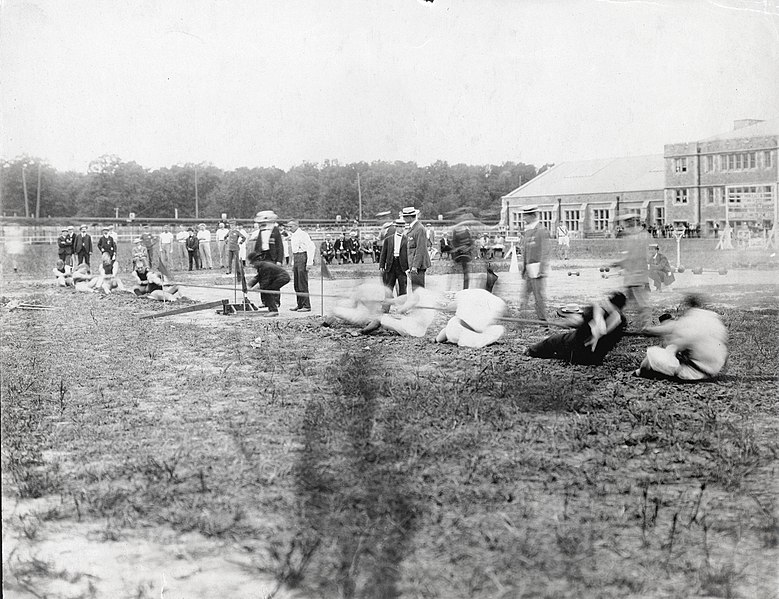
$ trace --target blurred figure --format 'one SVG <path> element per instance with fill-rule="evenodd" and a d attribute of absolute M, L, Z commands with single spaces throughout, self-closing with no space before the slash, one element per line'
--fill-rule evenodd
<path fill-rule="evenodd" d="M 647 235 L 640 225 L 640 217 L 635 214 L 629 214 L 617 218 L 617 221 L 623 223 L 623 235 L 628 239 L 628 245 L 623 257 L 611 265 L 622 269 L 626 298 L 635 302 L 639 315 L 639 328 L 644 329 L 651 324 L 651 313 L 647 293 L 649 279 L 648 274 L 647 249 L 646 241 Z"/>
<path fill-rule="evenodd" d="M 626 302 L 626 296 L 620 292 L 613 292 L 604 302 L 595 302 L 577 314 L 577 310 L 568 310 L 567 315 L 575 329 L 571 331 L 552 335 L 528 348 L 527 355 L 532 357 L 561 359 L 573 364 L 600 365 L 609 351 L 614 348 L 624 335 L 626 320 L 622 312 Z"/>
<path fill-rule="evenodd" d="M 549 247 L 549 234 L 547 230 L 540 222 L 537 205 L 531 205 L 524 208 L 525 226 L 521 250 L 523 262 L 522 276 L 524 283 L 524 288 L 520 300 L 520 311 L 526 306 L 532 293 L 534 298 L 536 315 L 539 320 L 547 320 L 545 297 L 545 287 L 544 280 L 547 275 Z"/>
<path fill-rule="evenodd" d="M 155 263 L 155 259 L 158 259 L 155 249 L 158 241 L 158 237 L 152 234 L 149 225 L 144 224 L 141 229 L 141 237 L 143 245 L 146 247 L 148 254 L 148 260 L 149 268 L 153 268 Z"/>
<path fill-rule="evenodd" d="M 168 225 L 165 225 L 162 232 L 159 237 L 160 245 L 160 261 L 164 264 L 166 268 L 170 269 L 174 268 L 173 262 L 175 238 Z"/>
<path fill-rule="evenodd" d="M 382 328 L 402 335 L 420 338 L 424 337 L 435 316 L 438 299 L 437 295 L 424 287 L 420 286 L 403 296 L 388 300 L 388 304 L 398 306 L 397 311 L 398 316 L 385 314 L 374 320 L 361 330 L 361 334 L 370 334 Z"/>
<path fill-rule="evenodd" d="M 389 292 L 390 297 L 392 292 L 379 282 L 365 282 L 356 286 L 349 295 L 337 301 L 325 318 L 322 326 L 331 327 L 339 320 L 358 326 L 364 327 L 381 316 L 383 304 Z"/>
<path fill-rule="evenodd" d="M 188 253 L 186 247 L 186 243 L 189 235 L 184 225 L 179 225 L 179 230 L 176 235 L 176 243 L 178 259 L 178 267 L 182 270 L 186 268 L 188 257 Z"/>
<path fill-rule="evenodd" d="M 634 374 L 646 378 L 669 378 L 681 381 L 705 381 L 716 377 L 724 366 L 728 357 L 727 342 L 727 330 L 717 314 L 703 308 L 703 302 L 699 296 L 693 294 L 686 296 L 684 304 L 687 310 L 677 319 L 667 319 L 659 325 L 649 328 L 647 332 L 662 337 L 664 347 L 658 346 L 648 347 L 646 356 Z"/>
<path fill-rule="evenodd" d="M 660 252 L 658 243 L 649 246 L 653 253 L 649 260 L 649 271 L 648 276 L 655 285 L 656 291 L 662 291 L 662 284 L 667 286 L 676 281 L 671 267 L 667 257 Z"/>
<path fill-rule="evenodd" d="M 451 255 L 454 261 L 462 268 L 463 274 L 463 289 L 468 289 L 469 285 L 470 263 L 473 256 L 473 240 L 470 229 L 465 224 L 456 224 L 453 229 L 451 241 Z"/>
<path fill-rule="evenodd" d="M 506 308 L 505 302 L 485 289 L 477 288 L 470 289 L 466 288 L 456 293 L 453 302 L 446 309 L 455 310 L 455 314 L 438 334 L 435 342 L 442 343 L 447 342 L 456 344 L 461 347 L 481 348 L 496 342 L 502 337 L 506 327 L 496 324 L 496 320 L 504 315 Z"/>

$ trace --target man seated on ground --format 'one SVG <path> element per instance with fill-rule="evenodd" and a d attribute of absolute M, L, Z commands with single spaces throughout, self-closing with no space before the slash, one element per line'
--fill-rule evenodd
<path fill-rule="evenodd" d="M 56 279 L 58 287 L 73 287 L 74 283 L 72 273 L 72 266 L 68 265 L 61 259 L 59 259 L 56 264 L 55 268 L 51 270 Z"/>
<path fill-rule="evenodd" d="M 176 301 L 178 298 L 178 287 L 175 285 L 169 285 L 165 283 L 163 275 L 160 272 L 150 271 L 143 262 L 136 265 L 133 273 L 135 284 L 133 291 L 136 295 L 159 301 Z"/>
<path fill-rule="evenodd" d="M 483 288 L 474 287 L 464 289 L 456 293 L 453 301 L 446 310 L 455 310 L 455 314 L 438 334 L 435 341 L 441 343 L 445 342 L 454 343 L 461 347 L 481 348 L 496 342 L 501 338 L 505 331 L 505 327 L 494 323 L 506 312 L 506 303 L 500 298 Z"/>
<path fill-rule="evenodd" d="M 667 257 L 660 252 L 658 244 L 650 245 L 653 254 L 649 260 L 649 270 L 648 274 L 649 278 L 654 284 L 657 291 L 661 291 L 663 284 L 667 286 L 673 283 L 675 279 L 673 272 Z"/>
<path fill-rule="evenodd" d="M 580 313 L 569 317 L 574 330 L 549 336 L 544 340 L 529 347 L 526 353 L 532 357 L 561 359 L 573 364 L 600 365 L 609 351 L 614 348 L 623 336 L 626 324 L 626 320 L 622 311 L 626 302 L 626 296 L 620 292 L 612 292 L 604 302 L 595 302 Z"/>
<path fill-rule="evenodd" d="M 727 330 L 717 313 L 702 308 L 703 302 L 699 296 L 692 294 L 686 297 L 684 303 L 687 309 L 678 319 L 667 319 L 659 325 L 649 328 L 646 332 L 662 337 L 665 347 L 658 346 L 648 347 L 646 356 L 634 375 L 650 378 L 668 378 L 681 381 L 699 381 L 712 380 L 721 370 L 727 361 Z"/>
<path fill-rule="evenodd" d="M 380 316 L 382 312 L 382 307 L 387 294 L 391 295 L 390 291 L 379 282 L 370 281 L 356 285 L 349 295 L 342 298 L 329 310 L 329 314 L 324 319 L 323 326 L 332 327 L 339 319 L 357 326 L 364 327 Z"/>
<path fill-rule="evenodd" d="M 248 254 L 247 259 L 255 268 L 257 272 L 256 276 L 246 282 L 249 289 L 259 285 L 260 293 L 261 303 L 268 308 L 268 317 L 278 317 L 278 311 L 280 290 L 283 286 L 290 282 L 290 276 L 284 268 L 275 262 L 264 260 L 260 252 L 255 251 Z"/>
<path fill-rule="evenodd" d="M 438 300 L 438 296 L 431 291 L 420 286 L 404 295 L 385 301 L 391 305 L 398 306 L 397 311 L 400 316 L 385 314 L 373 320 L 361 330 L 361 334 L 370 334 L 382 328 L 403 335 L 414 337 L 424 337 L 435 317 Z"/>

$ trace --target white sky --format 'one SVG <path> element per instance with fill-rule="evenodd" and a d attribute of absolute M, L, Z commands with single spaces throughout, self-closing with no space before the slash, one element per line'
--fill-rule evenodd
<path fill-rule="evenodd" d="M 566 0 L 265 0 L 127 0 L 0 0 L 0 156 L 10 158 L 25 154 L 42 157 L 57 168 L 84 171 L 92 158 L 111 153 L 151 168 L 206 161 L 228 170 L 241 166 L 289 166 L 307 161 L 412 160 L 424 166 L 438 159 L 474 164 L 519 161 L 536 164 L 577 159 L 662 153 L 663 144 L 700 139 L 732 129 L 733 119 L 779 117 L 779 0 L 668 0 L 646 1 Z"/>

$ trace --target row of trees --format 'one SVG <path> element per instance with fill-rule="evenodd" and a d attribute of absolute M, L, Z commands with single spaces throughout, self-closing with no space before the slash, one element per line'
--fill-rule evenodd
<path fill-rule="evenodd" d="M 536 167 L 522 163 L 506 162 L 500 165 L 450 165 L 442 160 L 425 167 L 412 162 L 361 162 L 343 165 L 335 161 L 299 164 L 286 171 L 273 167 L 238 168 L 227 172 L 210 164 L 190 164 L 152 170 L 108 154 L 92 162 L 87 173 L 61 172 L 35 158 L 23 157 L 2 162 L 1 213 L 6 216 L 75 217 L 126 218 L 129 213 L 135 213 L 138 219 L 175 217 L 213 219 L 224 213 L 239 219 L 250 219 L 259 209 L 272 209 L 283 218 L 330 219 L 338 215 L 348 219 L 357 218 L 361 208 L 362 219 L 373 219 L 377 213 L 396 210 L 412 204 L 422 210 L 425 218 L 436 218 L 437 214 L 449 215 L 467 210 L 482 218 L 497 218 L 500 208 L 499 198 L 539 174 Z"/>

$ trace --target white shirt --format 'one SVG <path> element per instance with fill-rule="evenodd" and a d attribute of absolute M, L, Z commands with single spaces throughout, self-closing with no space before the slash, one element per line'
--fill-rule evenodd
<path fill-rule="evenodd" d="M 201 243 L 210 243 L 211 239 L 211 234 L 210 230 L 206 229 L 204 230 L 199 230 L 197 234 L 197 237 Z"/>
<path fill-rule="evenodd" d="M 171 244 L 174 240 L 174 235 L 170 232 L 162 232 L 159 237 L 161 245 L 162 244 Z"/>
<path fill-rule="evenodd" d="M 189 236 L 187 231 L 183 230 L 178 232 L 176 236 L 176 240 L 181 243 L 185 243 L 187 238 Z"/>
<path fill-rule="evenodd" d="M 396 228 L 394 237 L 393 252 L 393 257 L 399 257 L 400 253 L 401 246 L 403 234 L 403 229 Z"/>
<path fill-rule="evenodd" d="M 218 228 L 216 231 L 216 239 L 219 243 L 219 241 L 224 241 L 229 233 L 229 229 L 222 227 L 224 228 Z"/>
<path fill-rule="evenodd" d="M 307 252 L 307 265 L 312 265 L 315 251 L 315 247 L 310 237 L 306 232 L 299 228 L 295 232 L 290 234 L 291 253 L 296 253 Z"/>

